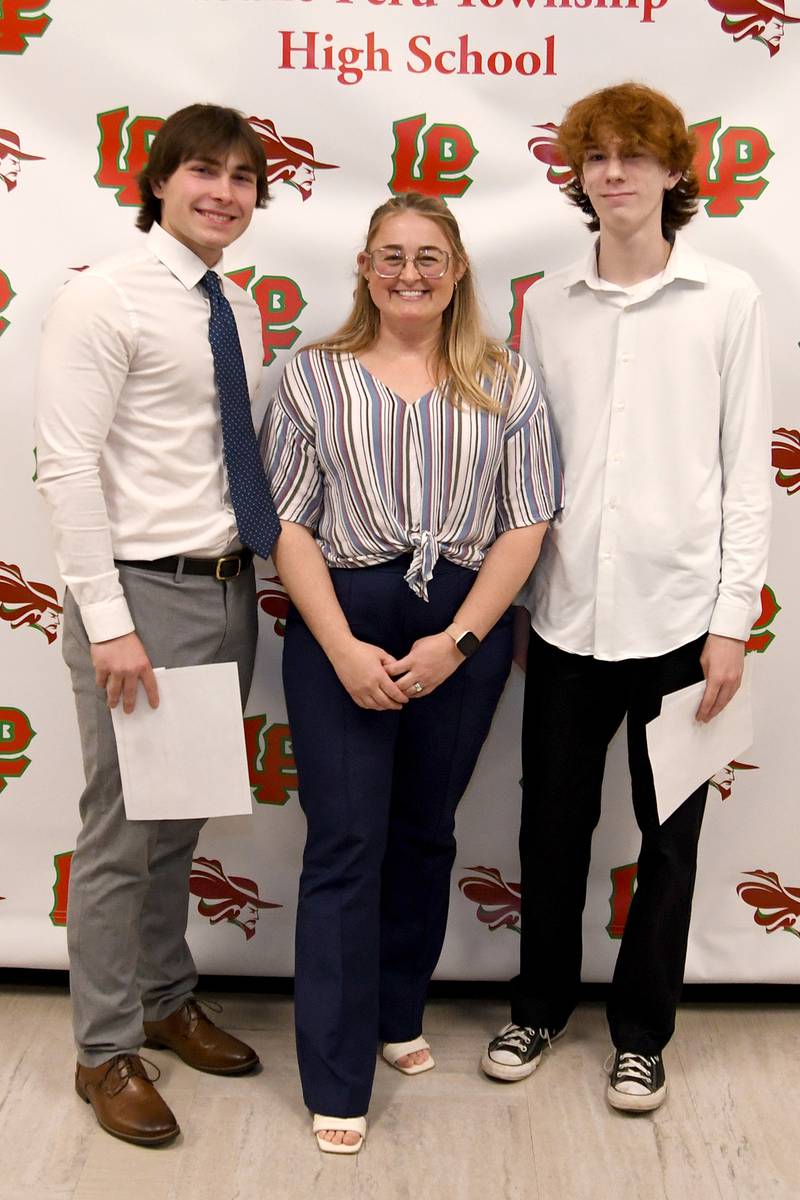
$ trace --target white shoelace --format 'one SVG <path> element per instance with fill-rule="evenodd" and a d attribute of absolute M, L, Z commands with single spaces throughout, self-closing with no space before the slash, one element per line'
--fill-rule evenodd
<path fill-rule="evenodd" d="M 620 1055 L 618 1074 L 618 1078 L 625 1077 L 635 1082 L 649 1085 L 651 1080 L 652 1068 L 657 1063 L 657 1056 L 645 1056 L 630 1052 L 626 1052 Z"/>
<path fill-rule="evenodd" d="M 549 1031 L 545 1029 L 536 1030 L 531 1027 L 521 1027 L 517 1026 L 506 1034 L 501 1035 L 502 1045 L 525 1051 L 537 1034 L 551 1046 Z"/>

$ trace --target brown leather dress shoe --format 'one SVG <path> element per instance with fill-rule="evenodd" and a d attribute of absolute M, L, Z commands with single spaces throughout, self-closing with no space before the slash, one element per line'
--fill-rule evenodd
<path fill-rule="evenodd" d="M 101 1127 L 113 1136 L 142 1146 L 159 1145 L 175 1137 L 181 1130 L 172 1112 L 158 1093 L 139 1056 L 131 1054 L 120 1054 L 93 1068 L 77 1064 L 75 1079 L 76 1092 L 84 1101 L 91 1104 Z"/>
<path fill-rule="evenodd" d="M 231 1075 L 244 1073 L 254 1068 L 259 1062 L 258 1054 L 247 1044 L 216 1026 L 206 1015 L 196 1000 L 190 999 L 168 1017 L 159 1021 L 144 1021 L 147 1048 L 172 1049 L 189 1066 L 209 1073 Z"/>

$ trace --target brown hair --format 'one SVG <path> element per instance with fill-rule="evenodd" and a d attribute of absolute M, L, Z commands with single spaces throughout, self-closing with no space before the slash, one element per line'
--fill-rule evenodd
<path fill-rule="evenodd" d="M 652 154 L 665 169 L 681 173 L 673 189 L 665 190 L 662 209 L 662 231 L 666 237 L 686 225 L 698 210 L 698 184 L 693 162 L 696 147 L 694 135 L 688 130 L 681 110 L 666 96 L 642 84 L 628 82 L 597 91 L 573 104 L 567 111 L 559 127 L 558 146 L 565 160 L 576 173 L 562 190 L 568 199 L 590 217 L 589 230 L 599 230 L 599 219 L 580 181 L 587 152 L 592 147 L 602 149 L 612 140 L 619 140 L 621 153 L 642 152 Z"/>
<path fill-rule="evenodd" d="M 193 158 L 214 158 L 240 148 L 246 161 L 256 174 L 257 206 L 264 207 L 268 199 L 267 164 L 262 143 L 243 115 L 234 109 L 211 104 L 196 103 L 173 113 L 158 131 L 151 145 L 148 162 L 138 178 L 141 201 L 136 226 L 145 233 L 161 218 L 161 201 L 153 192 L 153 185 L 165 182 L 182 163 Z"/>
<path fill-rule="evenodd" d="M 437 197 L 410 191 L 393 197 L 377 208 L 371 216 L 365 243 L 367 250 L 383 219 L 408 210 L 435 222 L 446 236 L 454 261 L 465 269 L 442 316 L 441 337 L 435 366 L 445 385 L 447 399 L 457 408 L 464 399 L 488 411 L 497 411 L 498 406 L 490 392 L 496 368 L 513 373 L 507 348 L 501 343 L 488 337 L 484 331 L 472 273 L 456 219 L 444 201 Z M 313 348 L 356 354 L 371 347 L 377 339 L 380 325 L 380 315 L 370 295 L 366 277 L 359 271 L 352 310 L 342 326 L 333 334 L 314 344 Z"/>

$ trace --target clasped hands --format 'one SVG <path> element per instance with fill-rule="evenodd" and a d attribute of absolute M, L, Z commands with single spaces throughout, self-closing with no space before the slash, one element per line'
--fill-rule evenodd
<path fill-rule="evenodd" d="M 397 659 L 378 646 L 352 638 L 340 649 L 330 654 L 330 660 L 340 681 L 356 704 L 361 708 L 398 711 L 411 699 L 429 694 L 453 673 L 464 660 L 453 639 L 445 632 L 417 639 L 404 657 Z"/>

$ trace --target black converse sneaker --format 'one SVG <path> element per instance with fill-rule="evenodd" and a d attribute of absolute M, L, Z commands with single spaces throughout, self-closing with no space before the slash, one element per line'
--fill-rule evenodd
<path fill-rule="evenodd" d="M 625 1052 L 617 1050 L 614 1055 L 607 1095 L 608 1102 L 615 1108 L 628 1111 L 647 1111 L 657 1108 L 662 1102 L 666 1094 L 665 1072 L 661 1054 L 647 1056 L 632 1052 Z"/>
<path fill-rule="evenodd" d="M 545 1028 L 535 1029 L 531 1027 L 508 1023 L 489 1044 L 481 1060 L 481 1067 L 486 1075 L 504 1081 L 517 1081 L 533 1073 L 540 1061 L 543 1051 L 565 1032 L 565 1027 L 554 1033 Z"/>

